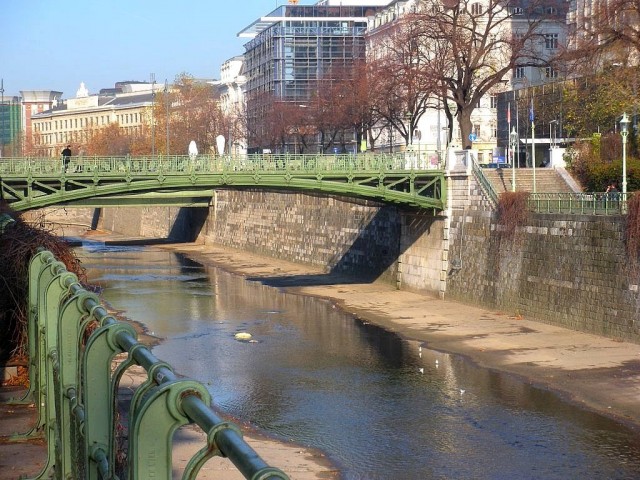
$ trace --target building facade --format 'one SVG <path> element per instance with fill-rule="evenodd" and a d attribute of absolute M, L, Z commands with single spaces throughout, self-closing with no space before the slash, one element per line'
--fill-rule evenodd
<path fill-rule="evenodd" d="M 0 102 L 0 158 L 3 157 L 17 156 L 21 153 L 22 113 L 21 97 L 17 96 L 4 96 L 4 92 Z"/>
<path fill-rule="evenodd" d="M 246 77 L 246 112 L 249 149 L 254 151 L 273 146 L 265 144 L 268 113 L 275 102 L 287 102 L 302 106 L 318 92 L 323 82 L 330 81 L 332 73 L 365 58 L 365 35 L 367 27 L 367 17 L 375 14 L 378 9 L 390 1 L 323 0 L 313 5 L 284 5 L 255 21 L 239 33 L 239 37 L 252 38 L 245 46 L 245 58 L 244 73 Z M 292 139 L 288 144 L 280 147 L 293 152 Z"/>
<path fill-rule="evenodd" d="M 41 155 L 54 157 L 59 155 L 66 145 L 71 145 L 73 151 L 82 154 L 82 145 L 86 144 L 97 131 L 114 123 L 131 135 L 141 133 L 145 125 L 149 125 L 154 99 L 152 84 L 137 82 L 123 82 L 116 85 L 116 89 L 106 89 L 98 94 L 90 95 L 83 83 L 74 97 L 61 102 L 56 98 L 49 109 L 32 114 L 30 118 L 31 128 L 30 133 L 35 151 Z"/>
<path fill-rule="evenodd" d="M 227 148 L 227 151 L 234 155 L 243 154 L 247 152 L 246 133 L 246 128 L 244 128 L 244 121 L 246 108 L 244 91 L 246 82 L 246 78 L 244 74 L 244 56 L 240 55 L 227 60 L 222 64 L 220 72 L 220 80 L 211 82 L 215 87 L 218 95 L 220 107 L 223 114 L 227 119 L 229 123 L 228 131 L 225 136 Z"/>

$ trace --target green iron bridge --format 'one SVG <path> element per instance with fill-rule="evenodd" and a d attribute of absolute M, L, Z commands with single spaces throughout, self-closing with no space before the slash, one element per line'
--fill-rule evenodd
<path fill-rule="evenodd" d="M 28 157 L 0 159 L 0 196 L 17 212 L 54 205 L 82 207 L 132 206 L 208 206 L 216 189 L 233 189 L 252 188 L 280 190 L 284 189 L 364 198 L 416 208 L 443 210 L 446 204 L 446 190 L 445 171 L 438 169 L 427 169 L 425 165 L 418 165 L 417 157 L 402 153 L 397 154 L 323 155 L 276 155 L 266 154 L 235 156 L 132 156 L 110 157 L 73 157 L 65 170 L 61 159 Z"/>

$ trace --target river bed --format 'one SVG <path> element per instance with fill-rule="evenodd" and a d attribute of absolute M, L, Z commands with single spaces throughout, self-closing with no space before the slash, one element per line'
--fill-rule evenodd
<path fill-rule="evenodd" d="M 419 342 L 407 340 L 338 310 L 326 301 L 298 295 L 250 281 L 215 267 L 201 265 L 181 255 L 151 248 L 118 248 L 90 245 L 78 252 L 92 280 L 104 287 L 104 299 L 163 339 L 153 352 L 174 367 L 176 371 L 203 382 L 212 393 L 216 406 L 228 415 L 247 422 L 274 437 L 322 449 L 340 467 L 345 479 L 580 478 L 640 478 L 640 440 L 635 432 L 603 416 L 576 408 L 550 392 L 532 387 L 511 376 L 482 369 L 459 356 L 428 350 Z M 236 333 L 250 333 L 252 342 L 236 340 Z"/>

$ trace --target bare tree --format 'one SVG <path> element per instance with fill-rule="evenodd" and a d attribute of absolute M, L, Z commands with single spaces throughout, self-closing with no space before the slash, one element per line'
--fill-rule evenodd
<path fill-rule="evenodd" d="M 424 55 L 422 50 L 431 46 L 430 38 L 424 36 L 425 30 L 419 19 L 409 13 L 375 36 L 371 44 L 374 54 L 369 58 L 376 71 L 376 81 L 372 83 L 372 93 L 374 100 L 375 110 L 384 123 L 399 132 L 407 145 L 413 143 L 413 136 L 419 121 L 428 109 L 435 106 L 435 93 L 438 87 L 437 78 L 433 76 L 430 68 L 425 62 L 431 61 L 428 55 Z"/>
<path fill-rule="evenodd" d="M 216 136 L 221 134 L 226 136 L 228 131 L 215 91 L 212 85 L 198 81 L 189 75 L 184 73 L 177 76 L 174 85 L 166 91 L 161 91 L 156 97 L 154 115 L 156 122 L 155 136 L 158 147 L 156 151 L 166 153 L 167 145 L 171 154 L 186 154 L 189 143 L 193 140 L 197 143 L 200 152 L 209 152 L 214 148 Z"/>
<path fill-rule="evenodd" d="M 486 2 L 477 2 L 473 0 L 462 0 L 458 2 L 441 2 L 437 0 L 428 0 L 421 3 L 419 9 L 406 20 L 416 22 L 420 31 L 420 53 L 426 57 L 422 62 L 428 74 L 438 85 L 437 90 L 442 97 L 446 116 L 456 118 L 460 129 L 462 145 L 466 147 L 471 145 L 469 138 L 472 129 L 471 114 L 484 95 L 501 88 L 500 84 L 511 77 L 515 67 L 526 66 L 545 67 L 550 65 L 552 60 L 543 51 L 545 28 L 564 19 L 565 7 L 561 1 L 545 1 L 524 3 L 507 0 L 490 0 Z M 454 112 L 449 111 L 449 103 L 456 106 Z"/>

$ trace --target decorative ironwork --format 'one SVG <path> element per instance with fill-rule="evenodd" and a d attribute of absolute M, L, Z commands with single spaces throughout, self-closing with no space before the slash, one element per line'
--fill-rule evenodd
<path fill-rule="evenodd" d="M 207 206 L 216 188 L 263 188 L 321 192 L 331 195 L 355 196 L 415 208 L 444 209 L 446 202 L 446 184 L 444 171 L 437 169 L 419 169 L 414 166 L 415 161 L 404 154 L 346 155 L 281 155 L 262 154 L 238 156 L 212 156 L 202 155 L 192 159 L 186 156 L 92 157 L 73 157 L 65 173 L 61 160 L 46 158 L 5 158 L 0 161 L 0 195 L 16 210 L 27 210 L 53 205 L 83 206 L 150 205 Z"/>

